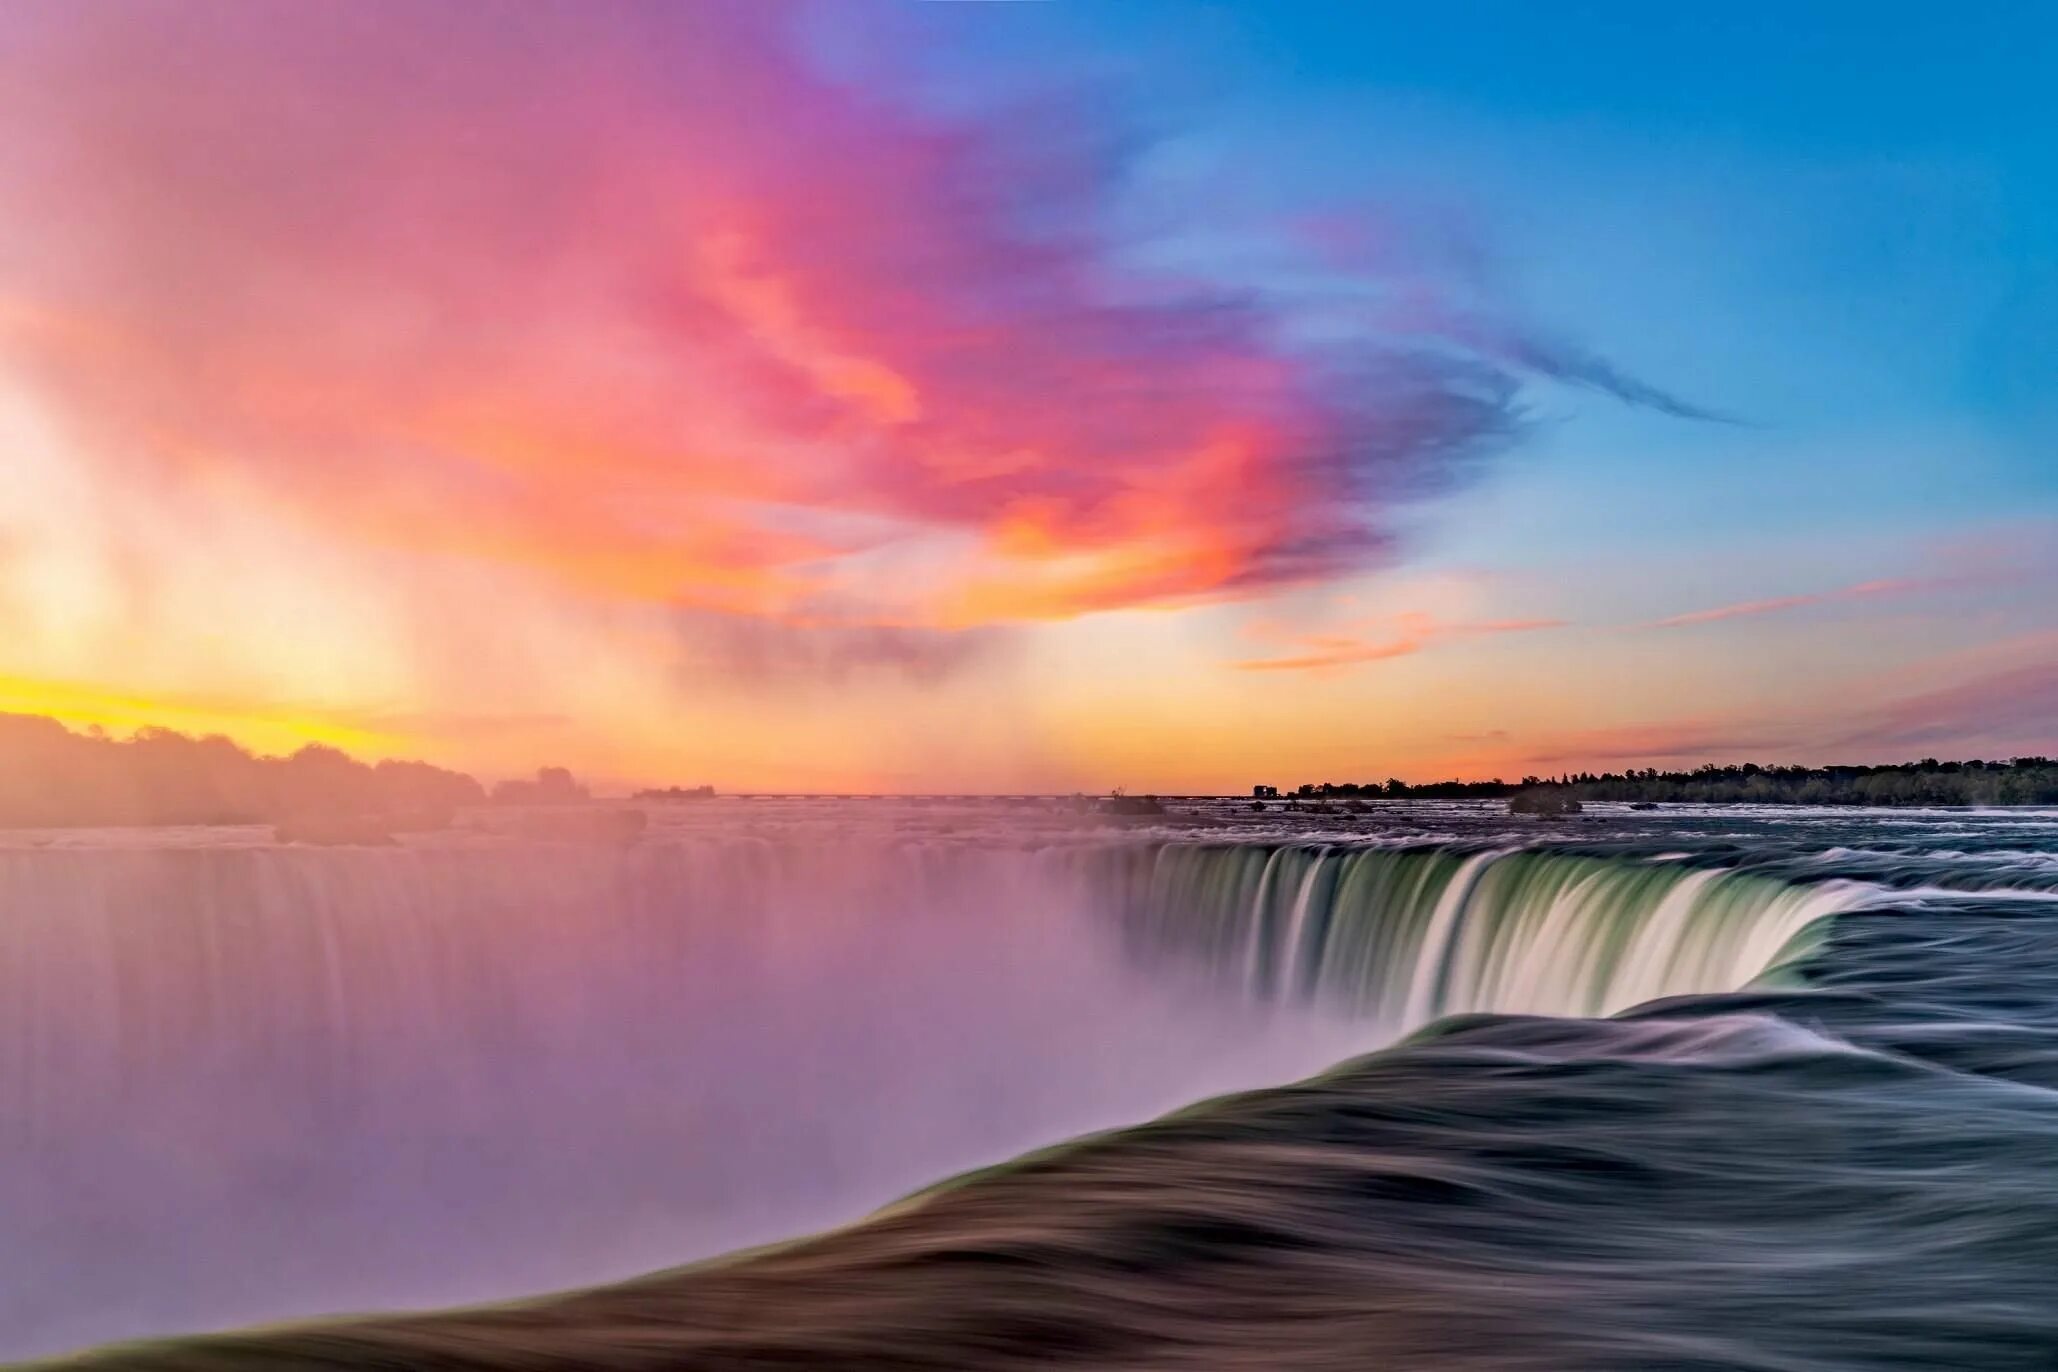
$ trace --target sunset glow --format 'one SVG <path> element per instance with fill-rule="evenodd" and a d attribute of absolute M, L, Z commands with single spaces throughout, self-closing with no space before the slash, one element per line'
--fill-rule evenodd
<path fill-rule="evenodd" d="M 1820 386 L 1780 380 L 1738 338 L 1808 328 L 1762 286 L 1817 251 L 1784 216 L 1745 218 L 1732 278 L 1678 219 L 1668 184 L 1625 189 L 1649 153 L 1628 141 L 1513 181 L 1489 159 L 1420 172 L 1449 139 L 1435 118 L 1274 89 L 1203 35 L 1186 59 L 1291 128 L 1360 127 L 1365 147 L 1263 146 L 1259 119 L 1229 113 L 1149 126 L 1088 71 L 1101 18 L 1047 7 L 925 6 L 868 46 L 829 8 L 740 4 L 509 7 L 484 24 L 467 7 L 27 4 L 0 13 L 0 617 L 0 708 L 120 731 L 157 724 L 283 752 L 309 741 L 504 774 L 559 761 L 612 785 L 682 780 L 761 789 L 1220 789 L 1330 775 L 1486 775 L 1591 763 L 2051 749 L 2058 744 L 2050 414 L 1900 379 L 1933 366 L 1885 339 Z M 1870 514 L 1827 533 L 1797 522 L 1829 473 L 1864 469 Z M 989 50 L 997 29 L 1052 57 L 1042 79 Z M 1601 244 L 1639 205 L 1650 210 L 1619 270 Z M 1767 145 L 1739 154 L 1777 180 L 1795 154 Z"/>

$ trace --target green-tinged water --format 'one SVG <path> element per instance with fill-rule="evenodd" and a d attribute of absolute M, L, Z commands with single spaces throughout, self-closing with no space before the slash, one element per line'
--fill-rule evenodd
<path fill-rule="evenodd" d="M 1309 1002 L 1410 1027 L 1461 1010 L 1600 1015 L 1659 996 L 1739 986 L 1779 960 L 1784 949 L 1814 923 L 1864 897 L 1868 888 L 1839 880 L 1802 886 L 1750 873 L 1652 861 L 1526 851 L 1170 844 L 1140 857 L 1119 915 L 1131 954 L 1148 960 L 1174 956 L 1260 998 Z"/>

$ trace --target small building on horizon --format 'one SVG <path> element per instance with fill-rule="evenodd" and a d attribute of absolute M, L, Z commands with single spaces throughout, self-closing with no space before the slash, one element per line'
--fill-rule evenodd
<path fill-rule="evenodd" d="M 1254 799 L 1276 799 L 1280 795 L 1277 786 L 1260 784 L 1253 786 L 1251 794 Z"/>

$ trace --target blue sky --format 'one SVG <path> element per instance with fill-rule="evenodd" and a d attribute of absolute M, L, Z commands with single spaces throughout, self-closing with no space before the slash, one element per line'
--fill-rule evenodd
<path fill-rule="evenodd" d="M 1986 652 L 2049 662 L 2058 521 L 2058 121 L 2049 110 L 2049 73 L 2058 70 L 2058 9 L 2041 5 L 1196 5 L 1143 0 L 1125 5 L 932 6 L 949 80 L 990 92 L 1072 71 L 1099 82 L 1168 140 L 1153 156 L 1194 199 L 1243 215 L 1365 203 L 1448 217 L 1520 308 L 1640 378 L 1737 417 L 1737 425 L 1692 424 L 1560 388 L 1533 397 L 1542 424 L 1487 474 L 1417 513 L 1406 573 L 1488 569 L 1500 607 L 1603 627 L 1904 577 L 1948 585 L 1713 622 L 1652 652 L 1589 642 L 1589 651 L 1650 681 L 1687 665 L 1708 684 L 1701 706 L 1779 709 L 1778 698 L 1871 675 L 1898 681 L 1926 660 Z M 1561 648 L 1536 640 L 1531 671 L 1550 671 Z"/>
<path fill-rule="evenodd" d="M 1171 136 L 1173 157 L 1213 194 L 1232 187 L 1241 209 L 1400 201 L 1461 215 L 1505 286 L 1538 316 L 1640 376 L 1746 420 L 1748 427 L 1700 428 L 1570 395 L 1545 402 L 1562 421 L 1543 437 L 1555 479 L 1591 498 L 1643 484 L 1680 491 L 1681 512 L 1712 533 L 1786 527 L 1833 537 L 1871 520 L 1922 525 L 2058 509 L 2058 120 L 2050 114 L 2048 77 L 2058 66 L 2058 11 L 2049 6 L 1490 4 L 1428 6 L 1200 5 L 1143 0 L 1118 6 L 1051 4 L 943 6 L 944 48 L 1034 83 L 1054 68 L 1096 75 Z M 1686 520 L 1665 520 L 1662 537 L 1691 532 Z"/>

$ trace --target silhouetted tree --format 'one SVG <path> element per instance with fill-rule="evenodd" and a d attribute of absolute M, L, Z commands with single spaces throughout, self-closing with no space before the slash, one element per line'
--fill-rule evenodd
<path fill-rule="evenodd" d="M 0 825 L 14 827 L 147 824 L 275 823 L 319 816 L 419 817 L 484 801 L 484 791 L 472 777 L 419 762 L 383 762 L 372 768 L 327 745 L 311 744 L 285 758 L 254 756 L 224 736 L 194 738 L 167 729 L 147 727 L 120 741 L 97 729 L 76 733 L 46 717 L 0 714 Z"/>
<path fill-rule="evenodd" d="M 1513 786 L 1503 781 L 1406 783 L 1396 779 L 1355 788 L 1359 793 L 1418 799 L 1500 798 L 1531 792 L 1561 791 L 1577 799 L 1649 803 L 1672 802 L 1884 806 L 1993 806 L 2058 804 L 2058 762 L 2032 755 L 2007 761 L 1941 762 L 1931 757 L 1914 763 L 1812 768 L 1790 765 L 1704 763 L 1690 770 L 1662 772 L 1653 766 L 1616 773 L 1568 772 L 1551 779 L 1529 775 Z M 1300 786 L 1300 797 L 1351 792 L 1328 783 Z"/>

